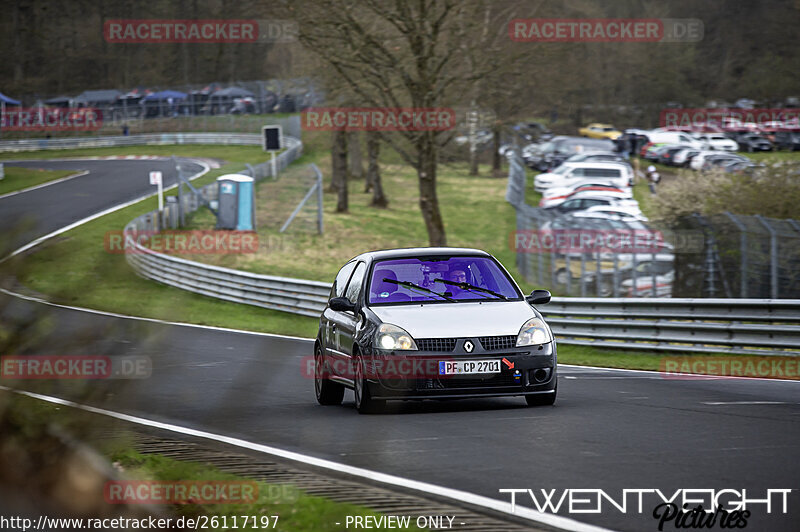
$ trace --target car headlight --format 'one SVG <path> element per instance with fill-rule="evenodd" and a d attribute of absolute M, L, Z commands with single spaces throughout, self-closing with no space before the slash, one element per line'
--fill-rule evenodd
<path fill-rule="evenodd" d="M 375 344 L 377 348 L 387 350 L 419 350 L 414 340 L 408 332 L 398 326 L 390 324 L 381 324 L 375 337 Z"/>
<path fill-rule="evenodd" d="M 516 346 L 538 345 L 551 342 L 553 339 L 552 333 L 548 325 L 541 319 L 537 317 L 529 320 L 523 325 L 518 334 Z"/>

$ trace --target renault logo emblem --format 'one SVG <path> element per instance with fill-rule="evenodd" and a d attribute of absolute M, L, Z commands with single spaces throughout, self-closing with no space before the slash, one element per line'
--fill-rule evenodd
<path fill-rule="evenodd" d="M 464 348 L 467 353 L 471 353 L 472 352 L 474 348 L 474 344 L 471 341 L 467 340 L 464 344 Z"/>

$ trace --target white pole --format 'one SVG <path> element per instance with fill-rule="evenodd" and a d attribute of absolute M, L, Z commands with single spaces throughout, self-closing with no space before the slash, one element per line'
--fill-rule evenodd
<path fill-rule="evenodd" d="M 277 180 L 278 176 L 277 175 L 277 168 L 275 151 L 271 151 L 271 166 L 273 179 Z"/>

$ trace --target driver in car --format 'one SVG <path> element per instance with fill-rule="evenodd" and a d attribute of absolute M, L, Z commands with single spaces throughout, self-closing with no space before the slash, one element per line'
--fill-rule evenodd
<path fill-rule="evenodd" d="M 449 272 L 447 276 L 448 280 L 457 283 L 467 283 L 467 278 L 465 270 L 460 267 L 456 267 Z M 447 290 L 453 294 L 453 297 L 457 297 L 466 292 L 459 287 L 454 285 L 448 285 Z"/>

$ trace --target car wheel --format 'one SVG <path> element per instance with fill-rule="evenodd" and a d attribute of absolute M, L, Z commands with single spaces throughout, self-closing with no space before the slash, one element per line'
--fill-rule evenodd
<path fill-rule="evenodd" d="M 315 348 L 315 373 L 314 378 L 316 397 L 319 404 L 324 405 L 338 405 L 342 403 L 344 392 L 344 386 L 329 379 L 328 374 L 325 370 L 320 347 L 318 343 Z"/>
<path fill-rule="evenodd" d="M 602 281 L 600 288 L 600 297 L 610 297 L 613 293 L 613 284 L 609 281 Z"/>
<path fill-rule="evenodd" d="M 380 413 L 385 405 L 385 401 L 377 400 L 372 398 L 364 376 L 364 363 L 360 356 L 355 359 L 354 390 L 356 408 L 359 414 L 369 414 Z"/>
<path fill-rule="evenodd" d="M 526 402 L 528 406 L 551 406 L 555 404 L 557 393 L 557 384 L 552 394 L 543 394 L 527 395 L 525 396 Z"/>
<path fill-rule="evenodd" d="M 555 279 L 557 284 L 567 285 L 570 275 L 565 267 L 560 269 L 555 272 Z"/>

